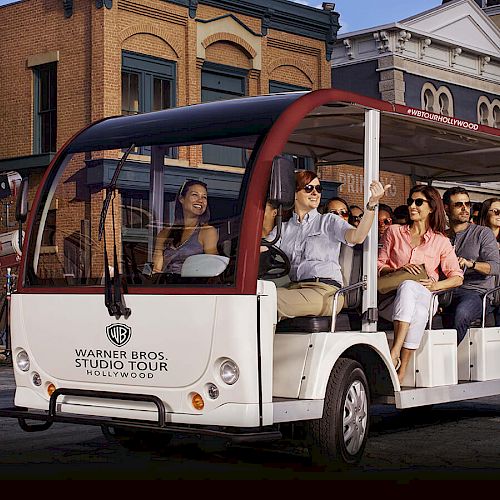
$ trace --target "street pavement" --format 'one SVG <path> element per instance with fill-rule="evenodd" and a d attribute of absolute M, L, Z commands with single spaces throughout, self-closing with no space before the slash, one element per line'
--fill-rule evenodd
<path fill-rule="evenodd" d="M 194 438 L 174 438 L 167 449 L 160 446 L 136 451 L 129 451 L 105 438 L 98 427 L 55 423 L 49 430 L 38 433 L 27 433 L 21 430 L 14 418 L 0 418 L 0 479 L 245 479 L 386 480 L 404 485 L 412 484 L 423 479 L 460 480 L 500 480 L 500 395 L 457 403 L 438 405 L 429 410 L 400 411 L 388 406 L 373 406 L 370 435 L 361 465 L 349 472 L 331 473 L 310 465 L 303 448 L 285 442 L 248 446 L 228 446 L 222 441 L 205 439 L 198 443 Z M 0 406 L 11 406 L 14 392 L 14 381 L 11 367 L 4 364 L 0 368 Z"/>

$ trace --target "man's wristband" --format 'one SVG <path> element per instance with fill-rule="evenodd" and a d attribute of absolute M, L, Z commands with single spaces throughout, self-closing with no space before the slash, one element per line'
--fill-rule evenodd
<path fill-rule="evenodd" d="M 375 211 L 375 210 L 378 205 L 379 204 L 376 204 L 372 206 L 369 205 L 369 202 L 367 202 L 366 207 L 367 210 L 371 211 Z"/>
<path fill-rule="evenodd" d="M 476 265 L 476 261 L 472 260 L 472 264 L 471 269 L 472 269 L 474 270 Z"/>

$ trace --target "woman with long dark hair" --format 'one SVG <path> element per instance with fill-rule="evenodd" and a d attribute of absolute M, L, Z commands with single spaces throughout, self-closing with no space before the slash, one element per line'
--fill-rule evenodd
<path fill-rule="evenodd" d="M 201 181 L 193 180 L 187 180 L 181 187 L 176 197 L 175 206 L 174 224 L 160 231 L 157 236 L 153 261 L 153 272 L 158 273 L 165 273 L 180 276 L 182 265 L 188 256 L 202 253 L 211 254 L 218 254 L 217 247 L 218 236 L 215 227 L 208 225 L 210 214 L 208 203 L 207 185 Z"/>
<path fill-rule="evenodd" d="M 445 233 L 445 210 L 440 194 L 435 188 L 427 185 L 418 185 L 411 189 L 407 202 L 410 220 L 408 224 L 403 225 L 391 224 L 384 233 L 378 259 L 378 275 L 383 276 L 402 269 L 412 275 L 419 275 L 423 264 L 428 277 L 417 281 L 409 279 L 402 282 L 397 289 L 395 299 L 384 309 L 379 309 L 380 314 L 394 322 L 394 341 L 391 351 L 392 360 L 397 371 L 400 383 L 403 379 L 411 355 L 419 346 L 428 321 L 431 304 L 431 292 L 453 288 L 461 285 L 463 281 L 463 274 L 456 255 L 448 237 Z M 439 274 L 440 268 L 445 278 L 441 280 Z"/>
<path fill-rule="evenodd" d="M 500 246 L 500 198 L 494 197 L 483 201 L 479 217 L 479 224 L 488 227 L 492 230 L 495 237 Z"/>

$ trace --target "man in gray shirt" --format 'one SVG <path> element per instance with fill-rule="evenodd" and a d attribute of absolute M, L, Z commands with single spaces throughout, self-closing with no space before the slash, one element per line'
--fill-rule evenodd
<path fill-rule="evenodd" d="M 444 311 L 442 316 L 444 328 L 457 328 L 458 344 L 462 341 L 471 323 L 482 316 L 482 300 L 485 293 L 494 287 L 495 277 L 500 271 L 500 262 L 498 246 L 493 232 L 487 227 L 469 223 L 471 207 L 470 197 L 467 190 L 461 187 L 453 187 L 444 192 L 443 201 L 449 222 L 448 235 L 455 250 L 461 266 L 464 270 L 464 280 L 463 285 L 453 290 L 453 297 L 451 303 Z"/>

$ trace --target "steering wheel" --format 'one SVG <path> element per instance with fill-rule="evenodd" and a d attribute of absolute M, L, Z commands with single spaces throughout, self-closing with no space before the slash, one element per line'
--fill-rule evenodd
<path fill-rule="evenodd" d="M 259 264 L 259 279 L 270 280 L 282 277 L 288 275 L 290 268 L 290 262 L 286 254 L 279 248 L 273 245 L 269 246 L 268 242 L 264 240 L 262 245 L 267 247 L 267 251 L 261 252 Z"/>

